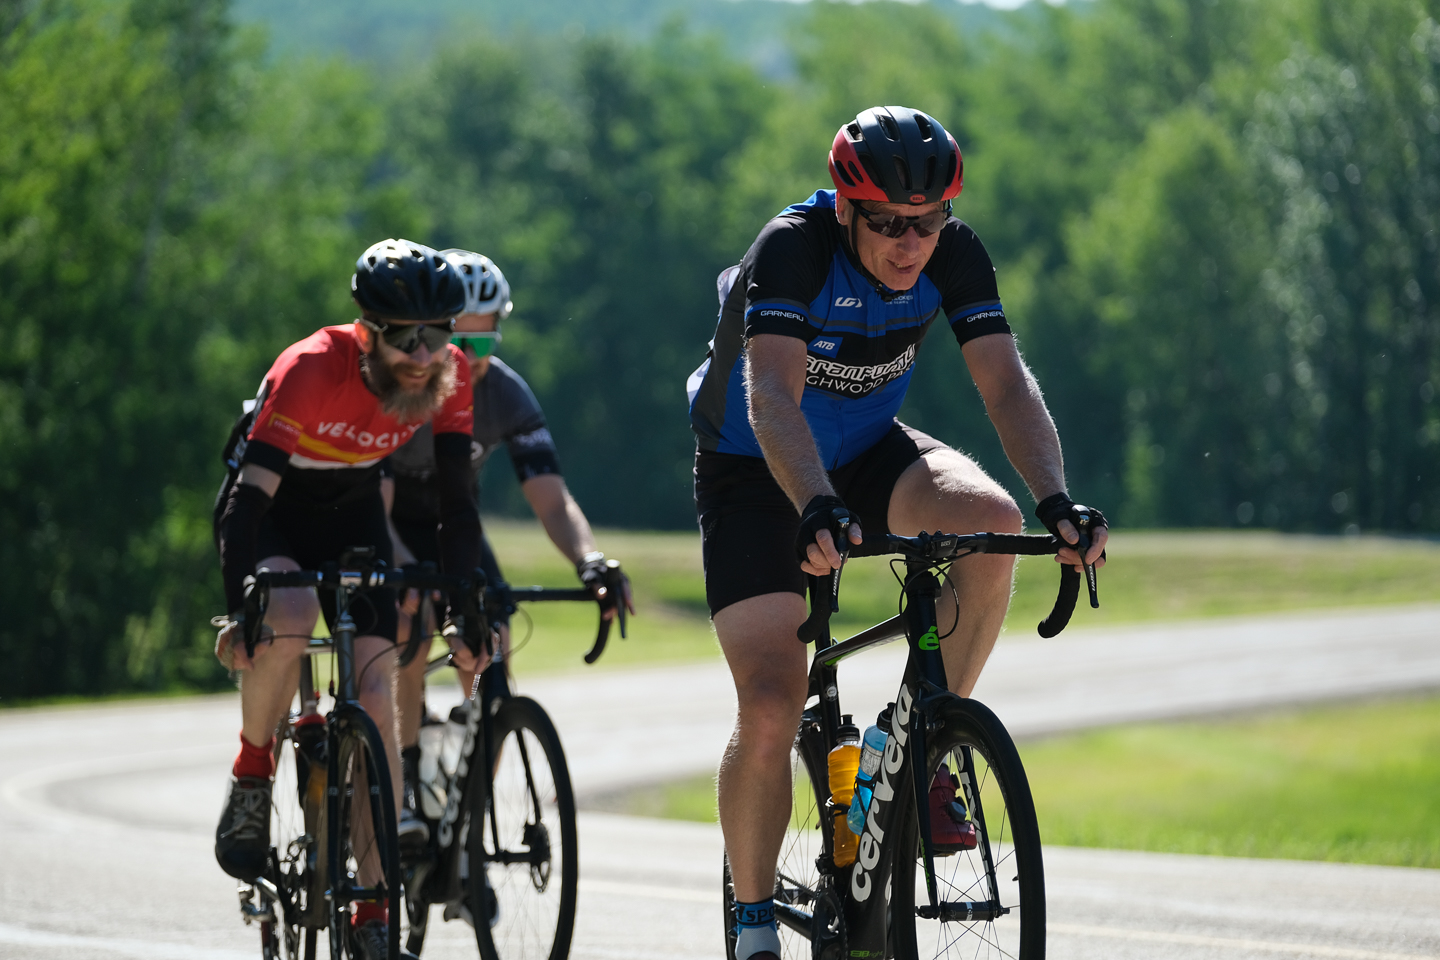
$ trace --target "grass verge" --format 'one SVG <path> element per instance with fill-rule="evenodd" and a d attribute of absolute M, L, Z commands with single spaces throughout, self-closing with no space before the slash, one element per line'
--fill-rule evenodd
<path fill-rule="evenodd" d="M 1073 623 L 1079 627 L 1242 614 L 1440 600 L 1440 542 L 1371 536 L 1329 537 L 1272 534 L 1268 532 L 1122 531 L 1112 538 L 1108 564 L 1100 576 L 1102 608 L 1077 610 Z M 688 532 L 644 532 L 601 530 L 596 537 L 607 554 L 622 559 L 634 585 L 638 614 L 631 622 L 631 640 L 613 640 L 600 666 L 613 667 L 719 656 L 708 622 L 698 533 Z M 594 635 L 594 608 L 579 604 L 531 605 L 534 642 L 516 654 L 516 669 L 540 672 L 577 668 Z M 488 518 L 485 523 L 508 578 L 518 584 L 572 585 L 575 575 L 536 523 Z M 899 588 L 885 559 L 871 558 L 847 564 L 842 586 L 841 612 L 832 623 L 841 637 L 896 613 Z M 1045 558 L 1023 558 L 1018 564 L 1016 588 L 1005 631 L 1016 640 L 1034 636 L 1034 626 L 1050 609 L 1058 582 L 1058 565 Z M 516 623 L 517 640 L 528 631 L 523 615 Z"/>
<path fill-rule="evenodd" d="M 1433 696 L 1285 711 L 1223 721 L 1148 724 L 1094 731 L 1022 745 L 1021 751 L 1035 798 L 1045 844 L 1252 857 L 1316 860 L 1440 868 L 1440 697 Z M 713 777 L 705 776 L 637 791 L 628 798 L 609 797 L 606 808 L 635 814 L 715 822 Z"/>

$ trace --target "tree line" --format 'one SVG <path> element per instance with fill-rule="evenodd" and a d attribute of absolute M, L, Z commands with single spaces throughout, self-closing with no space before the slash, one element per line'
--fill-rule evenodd
<path fill-rule="evenodd" d="M 515 287 L 502 355 L 530 380 L 549 416 L 569 484 L 597 523 L 676 528 L 693 524 L 684 376 L 702 360 L 717 310 L 713 281 L 778 209 L 828 184 L 823 158 L 837 126 L 872 103 L 916 105 L 947 123 L 966 155 L 966 186 L 956 206 L 992 251 L 1007 312 L 1060 425 L 1073 495 L 1105 508 L 1118 526 L 1255 526 L 1323 532 L 1440 530 L 1440 237 L 1440 13 L 1434 0 L 1101 0 L 1072 7 L 1031 6 L 1000 17 L 1004 28 L 966 34 L 933 5 L 814 3 L 787 37 L 794 75 L 764 76 L 712 36 L 674 22 L 649 38 L 456 35 L 430 57 L 379 69 L 345 57 L 272 56 L 264 33 L 237 26 L 225 0 L 0 0 L 0 331 L 0 640 L 0 698 L 221 684 L 206 620 L 222 606 L 208 518 L 227 427 L 278 351 L 319 326 L 351 319 L 347 279 L 360 249 L 388 235 L 480 250 L 496 259 Z M 921 353 L 905 419 L 978 457 L 1025 503 L 952 342 L 937 334 Z M 486 472 L 485 509 L 515 512 L 519 492 L 500 464 Z"/>

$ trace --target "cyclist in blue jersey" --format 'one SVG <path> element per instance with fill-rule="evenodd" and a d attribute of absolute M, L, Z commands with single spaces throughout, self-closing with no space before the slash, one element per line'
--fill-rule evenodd
<path fill-rule="evenodd" d="M 712 622 L 736 683 L 740 713 L 718 775 L 719 811 L 735 887 L 738 960 L 779 955 L 772 898 L 777 856 L 790 815 L 790 750 L 807 694 L 807 653 L 795 636 L 806 615 L 804 574 L 826 575 L 842 561 L 835 540 L 847 520 L 851 542 L 886 532 L 912 536 L 923 530 L 1020 532 L 1023 514 L 1010 495 L 973 460 L 895 419 L 904 398 L 918 345 L 934 322 L 948 322 L 1009 459 L 1036 498 L 1038 519 L 1069 544 L 1079 542 L 1056 429 L 1007 324 L 990 258 L 973 229 L 951 215 L 951 200 L 961 192 L 964 165 L 958 147 L 939 122 L 921 111 L 876 106 L 840 128 L 831 147 L 829 167 L 834 186 L 784 210 L 764 227 L 740 264 L 720 276 L 721 311 L 709 355 L 687 384 L 697 445 L 695 485 Z M 945 585 L 958 602 L 939 604 L 941 645 L 951 689 L 968 697 L 999 634 L 1012 588 L 1013 557 L 978 555 L 955 563 Z M 958 784 L 937 778 L 930 791 L 936 846 L 953 851 L 976 844 L 973 824 L 948 817 Z M 1099 564 L 1109 531 L 1099 526 L 1085 559 Z M 1072 548 L 1059 561 L 1077 565 L 1081 559 Z"/>

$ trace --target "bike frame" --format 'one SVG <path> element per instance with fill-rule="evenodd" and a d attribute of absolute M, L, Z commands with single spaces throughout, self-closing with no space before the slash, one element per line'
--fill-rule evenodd
<path fill-rule="evenodd" d="M 906 559 L 905 612 L 839 643 L 821 637 L 809 671 L 809 695 L 819 702 L 804 712 L 797 742 L 815 785 L 828 784 L 827 756 L 837 736 L 841 715 L 836 667 L 843 659 L 904 637 L 911 649 L 895 701 L 891 733 L 875 780 L 864 832 L 859 836 L 857 861 L 845 868 L 833 865 L 835 819 L 832 800 L 819 812 L 825 851 L 818 865 L 825 890 L 814 891 L 815 908 L 842 912 L 844 925 L 821 921 L 777 897 L 776 920 L 807 937 L 820 936 L 819 952 L 843 936 L 846 956 L 890 956 L 889 928 L 891 879 L 899 850 L 893 832 L 902 825 L 907 803 L 914 803 L 930 903 L 917 906 L 921 916 L 941 916 L 945 919 L 984 920 L 1002 913 L 989 847 L 969 750 L 964 750 L 961 778 L 979 835 L 991 898 L 986 904 L 942 904 L 938 898 L 929 819 L 928 782 L 915 771 L 926 771 L 927 741 L 935 699 L 950 696 L 936 629 L 936 604 L 941 586 L 928 560 Z"/>

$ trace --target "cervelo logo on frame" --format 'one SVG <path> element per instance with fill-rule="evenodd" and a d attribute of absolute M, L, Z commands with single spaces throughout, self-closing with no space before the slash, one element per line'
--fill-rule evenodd
<path fill-rule="evenodd" d="M 878 778 L 874 783 L 871 803 L 867 813 L 865 832 L 859 837 L 858 856 L 852 872 L 851 887 L 852 896 L 859 902 L 865 902 L 875 888 L 869 873 L 878 865 L 884 833 L 878 822 L 882 804 L 890 802 L 894 796 L 894 789 L 890 783 L 890 778 L 899 774 L 905 762 L 906 754 L 904 748 L 908 740 L 908 726 L 913 699 L 908 687 L 903 683 L 896 700 L 892 733 L 886 744 Z"/>
<path fill-rule="evenodd" d="M 854 297 L 837 297 L 833 306 L 848 308 L 857 308 L 863 306 L 863 302 L 859 299 Z"/>

